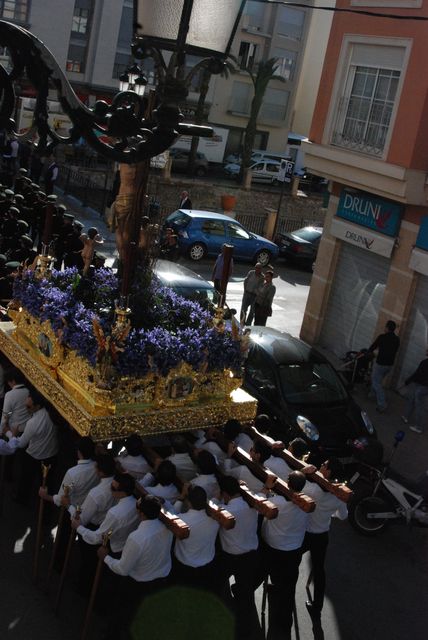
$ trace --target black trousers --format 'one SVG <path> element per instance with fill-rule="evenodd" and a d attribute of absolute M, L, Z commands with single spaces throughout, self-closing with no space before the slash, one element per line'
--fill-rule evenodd
<path fill-rule="evenodd" d="M 309 551 L 311 555 L 312 571 L 314 589 L 313 606 L 317 611 L 321 612 L 324 600 L 326 579 L 325 574 L 325 560 L 329 539 L 328 531 L 316 534 L 314 533 L 306 532 L 303 547 L 303 552 Z"/>
<path fill-rule="evenodd" d="M 205 565 L 198 567 L 193 567 L 183 564 L 173 555 L 173 566 L 171 576 L 171 580 L 172 584 L 206 590 L 206 591 L 219 592 L 219 580 L 217 566 L 215 560 Z"/>
<path fill-rule="evenodd" d="M 257 326 L 266 326 L 267 319 L 269 316 L 270 310 L 267 308 L 262 306 L 255 303 L 254 308 L 255 313 L 254 314 L 254 324 Z"/>
<path fill-rule="evenodd" d="M 236 615 L 237 638 L 249 638 L 258 619 L 254 593 L 257 586 L 259 556 L 257 551 L 252 551 L 244 554 L 236 555 L 230 554 L 223 551 L 218 559 L 219 565 L 221 567 L 225 586 L 227 591 L 229 591 L 228 580 L 232 575 L 236 581 L 232 588 L 233 602 Z"/>
<path fill-rule="evenodd" d="M 34 458 L 26 452 L 21 458 L 21 466 L 17 489 L 16 492 L 16 500 L 20 503 L 25 505 L 29 503 L 33 492 L 33 488 L 36 483 L 40 486 L 42 482 L 42 472 L 41 463 L 43 462 L 51 467 L 47 477 L 47 484 L 49 492 L 51 494 L 52 482 L 57 455 L 42 461 Z"/>
<path fill-rule="evenodd" d="M 302 556 L 302 548 L 289 551 L 278 550 L 266 545 L 266 558 L 268 570 L 271 581 L 268 593 L 269 611 L 269 625 L 268 640 L 290 638 L 293 619 L 293 612 L 295 597 L 295 591 L 299 573 L 299 567 Z"/>

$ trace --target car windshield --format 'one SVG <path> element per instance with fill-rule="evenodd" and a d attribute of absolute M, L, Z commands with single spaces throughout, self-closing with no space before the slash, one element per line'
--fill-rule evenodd
<path fill-rule="evenodd" d="M 168 284 L 178 294 L 189 300 L 197 301 L 204 309 L 209 309 L 215 306 L 219 303 L 218 292 L 214 288 L 210 289 L 201 288 L 199 289 L 191 287 L 181 286 L 172 284 Z"/>
<path fill-rule="evenodd" d="M 183 227 L 188 225 L 190 221 L 190 218 L 187 214 L 182 211 L 177 211 L 167 217 L 166 221 L 167 225 L 173 223 L 176 227 L 181 226 Z"/>
<path fill-rule="evenodd" d="M 305 228 L 292 232 L 291 233 L 291 234 L 309 242 L 313 242 L 318 239 L 321 235 L 319 231 L 314 228 L 308 227 L 309 228 Z"/>
<path fill-rule="evenodd" d="M 280 366 L 280 377 L 282 390 L 286 400 L 289 404 L 323 405 L 340 403 L 347 399 L 347 393 L 339 377 L 331 365 L 327 363 L 305 362 L 306 363 L 291 364 Z"/>

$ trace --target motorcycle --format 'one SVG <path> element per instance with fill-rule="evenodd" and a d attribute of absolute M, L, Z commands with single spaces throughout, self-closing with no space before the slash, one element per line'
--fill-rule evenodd
<path fill-rule="evenodd" d="M 405 435 L 403 431 L 397 431 L 391 455 L 388 461 L 379 469 L 363 463 L 359 464 L 359 470 L 350 478 L 349 485 L 354 490 L 354 495 L 348 507 L 348 516 L 350 524 L 359 532 L 364 535 L 373 536 L 383 531 L 389 522 L 393 520 L 402 519 L 409 525 L 413 520 L 423 526 L 428 526 L 428 501 L 422 496 L 408 489 L 388 476 L 393 459 L 399 444 L 403 440 Z"/>

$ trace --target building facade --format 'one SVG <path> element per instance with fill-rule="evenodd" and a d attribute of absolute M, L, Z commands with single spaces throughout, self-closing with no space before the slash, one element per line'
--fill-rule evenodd
<path fill-rule="evenodd" d="M 341 12 L 334 17 L 310 133 L 310 142 L 304 144 L 307 165 L 310 171 L 329 178 L 331 189 L 328 211 L 300 336 L 311 344 L 316 343 L 342 357 L 346 351 L 368 347 L 390 318 L 397 323 L 402 343 L 393 380 L 395 384 L 401 383 L 425 356 L 428 340 L 428 147 L 427 143 L 428 113 L 428 79 L 422 71 L 421 61 L 425 59 L 427 22 L 413 20 L 393 20 Z M 418 0 L 338 0 L 337 6 L 346 9 L 382 11 L 399 16 L 428 17 L 428 4 Z"/>
<path fill-rule="evenodd" d="M 248 0 L 232 48 L 239 71 L 228 78 L 212 76 L 206 100 L 206 113 L 209 123 L 227 129 L 226 155 L 240 151 L 252 97 L 252 83 L 246 68 L 256 73 L 259 60 L 278 57 L 278 74 L 284 82 L 272 81 L 268 86 L 260 115 L 255 147 L 282 154 L 286 152 L 288 133 L 294 120 L 297 126 L 295 133 L 307 135 L 321 71 L 321 62 L 328 38 L 331 16 L 321 12 L 312 12 L 304 7 L 296 8 Z M 130 45 L 132 38 L 133 0 L 4 0 L 0 5 L 0 18 L 18 23 L 31 31 L 45 43 L 52 52 L 81 99 L 91 107 L 97 99 L 109 98 L 119 89 L 118 77 L 131 62 Z M 192 119 L 197 104 L 201 79 L 201 73 L 194 78 L 184 112 L 187 119 Z M 149 79 L 149 85 L 155 80 L 152 62 L 148 60 L 143 65 Z M 306 88 L 298 90 L 302 68 L 305 68 Z M 22 95 L 31 98 L 34 94 L 30 87 L 23 87 Z M 198 61 L 189 57 L 188 62 L 189 68 Z M 307 48 L 309 32 L 312 40 Z"/>

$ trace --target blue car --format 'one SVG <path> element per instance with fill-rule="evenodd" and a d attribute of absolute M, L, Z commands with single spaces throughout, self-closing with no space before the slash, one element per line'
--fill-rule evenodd
<path fill-rule="evenodd" d="M 198 261 L 207 256 L 217 256 L 220 252 L 224 243 L 234 245 L 233 255 L 235 259 L 247 260 L 267 265 L 278 256 L 279 250 L 277 245 L 263 237 L 246 230 L 239 222 L 225 215 L 213 212 L 196 210 L 183 210 L 179 209 L 168 216 L 164 223 L 164 228 L 172 228 L 178 236 L 179 247 L 182 253 L 189 256 L 193 261 Z"/>

